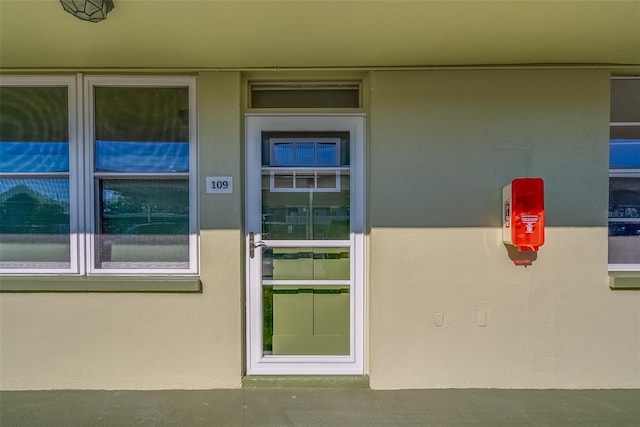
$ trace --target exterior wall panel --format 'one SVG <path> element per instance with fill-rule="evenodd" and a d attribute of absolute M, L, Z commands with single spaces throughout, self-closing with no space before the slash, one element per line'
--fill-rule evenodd
<path fill-rule="evenodd" d="M 606 71 L 578 70 L 460 71 L 372 72 L 367 80 L 368 178 L 367 370 L 373 389 L 483 387 L 508 388 L 640 388 L 640 293 L 631 291 L 613 291 L 608 287 L 607 250 L 609 75 Z M 241 74 L 233 72 L 211 72 L 198 75 L 198 156 L 201 277 L 202 294 L 88 293 L 5 293 L 0 295 L 0 388 L 5 389 L 191 389 L 240 387 L 243 369 L 243 202 Z M 545 179 L 547 240 L 530 268 L 515 266 L 501 240 L 501 188 L 516 176 L 539 176 Z M 233 194 L 206 194 L 205 176 L 234 176 Z"/>
<path fill-rule="evenodd" d="M 583 388 L 638 387 L 640 383 L 640 294 L 612 292 L 608 287 L 607 264 L 608 74 L 597 71 L 522 71 L 471 71 L 410 73 L 374 72 L 371 79 L 370 149 L 370 200 L 369 319 L 371 385 L 375 388 L 474 387 L 520 388 Z M 526 268 L 513 265 L 501 240 L 501 188 L 517 176 L 539 176 L 545 179 L 547 238 L 532 266 Z"/>
<path fill-rule="evenodd" d="M 201 278 L 203 289 L 202 294 L 92 293 L 60 293 L 0 294 L 0 386 L 4 389 L 185 389 L 236 388 L 240 386 L 242 369 L 242 315 L 241 275 L 244 268 L 241 264 L 241 196 L 242 180 L 240 172 L 241 146 L 240 73 L 202 73 L 198 82 L 200 238 Z M 204 180 L 208 176 L 234 176 L 234 194 L 205 194 Z"/>

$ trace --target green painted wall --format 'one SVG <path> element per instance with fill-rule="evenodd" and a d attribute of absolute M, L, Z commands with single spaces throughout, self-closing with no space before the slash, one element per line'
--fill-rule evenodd
<path fill-rule="evenodd" d="M 512 388 L 613 388 L 640 387 L 640 292 L 610 291 L 607 272 L 607 193 L 609 74 L 603 71 L 579 70 L 459 71 L 371 72 L 367 79 L 368 166 L 367 351 L 366 371 L 374 388 L 484 387 Z M 240 387 L 244 363 L 244 316 L 243 155 L 242 74 L 211 72 L 198 75 L 199 202 L 202 293 L 41 293 L 0 295 L 0 384 L 3 389 L 108 389 L 229 388 Z M 531 267 L 515 267 L 501 239 L 501 187 L 520 174 L 545 178 L 547 239 Z M 234 176 L 234 194 L 206 194 L 205 176 Z"/>
<path fill-rule="evenodd" d="M 530 388 L 563 388 L 636 387 L 640 386 L 640 294 L 611 291 L 608 286 L 607 263 L 608 133 L 609 75 L 601 71 L 471 71 L 418 73 L 374 72 L 371 77 L 369 215 L 371 227 L 369 269 L 369 345 L 371 385 L 376 388 L 467 387 Z M 530 268 L 515 266 L 501 240 L 501 188 L 517 176 L 540 176 L 546 181 L 546 242 Z"/>
<path fill-rule="evenodd" d="M 241 258 L 243 247 L 241 203 L 242 192 L 241 155 L 240 73 L 203 73 L 198 76 L 198 95 L 200 247 L 202 293 L 177 294 L 155 293 L 64 293 L 0 294 L 0 384 L 3 389 L 94 389 L 235 388 L 241 385 L 243 333 L 242 324 L 243 313 L 242 276 L 244 269 Z M 234 176 L 234 194 L 205 194 L 205 176 Z"/>

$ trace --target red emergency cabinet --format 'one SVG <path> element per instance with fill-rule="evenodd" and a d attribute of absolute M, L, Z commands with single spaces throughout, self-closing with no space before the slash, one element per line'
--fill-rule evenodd
<path fill-rule="evenodd" d="M 503 242 L 514 246 L 520 251 L 537 251 L 544 243 L 544 183 L 542 179 L 537 177 L 530 177 L 526 178 L 516 178 L 508 185 L 503 188 Z"/>

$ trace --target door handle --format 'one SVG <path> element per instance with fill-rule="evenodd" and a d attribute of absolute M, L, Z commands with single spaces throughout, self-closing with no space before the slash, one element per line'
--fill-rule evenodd
<path fill-rule="evenodd" d="M 249 237 L 249 254 L 251 259 L 253 259 L 255 255 L 255 248 L 260 247 L 265 247 L 263 248 L 269 247 L 262 241 L 255 241 L 255 237 L 253 232 L 250 232 Z"/>

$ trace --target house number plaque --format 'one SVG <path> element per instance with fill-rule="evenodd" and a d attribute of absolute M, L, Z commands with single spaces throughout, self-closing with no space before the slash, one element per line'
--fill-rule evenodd
<path fill-rule="evenodd" d="M 206 177 L 206 192 L 216 194 L 228 194 L 233 193 L 233 177 L 228 176 L 226 177 Z"/>

